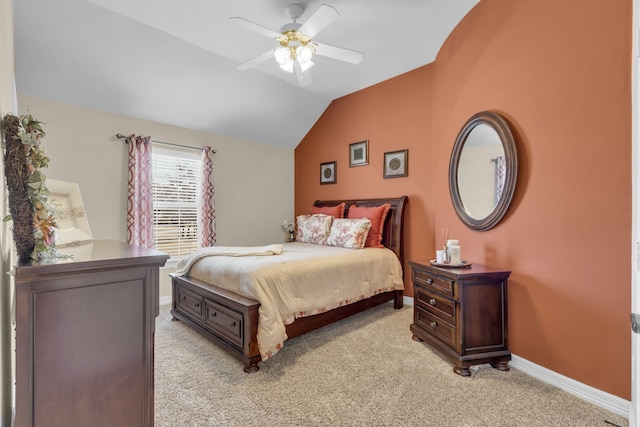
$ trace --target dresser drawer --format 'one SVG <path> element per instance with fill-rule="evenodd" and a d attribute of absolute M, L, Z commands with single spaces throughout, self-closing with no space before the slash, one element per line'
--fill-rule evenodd
<path fill-rule="evenodd" d="M 414 321 L 416 325 L 425 331 L 430 335 L 436 338 L 440 341 L 456 350 L 456 328 L 452 326 L 425 310 L 420 306 L 414 306 Z"/>
<path fill-rule="evenodd" d="M 177 310 L 194 319 L 200 322 L 202 321 L 202 317 L 203 309 L 202 310 L 203 300 L 201 296 L 180 286 L 176 286 L 176 297 L 175 306 Z"/>
<path fill-rule="evenodd" d="M 205 305 L 204 326 L 222 335 L 233 343 L 239 346 L 243 346 L 242 335 L 242 330 L 243 318 L 242 313 L 237 312 L 214 301 L 205 298 Z"/>
<path fill-rule="evenodd" d="M 456 326 L 456 302 L 451 300 L 430 292 L 421 286 L 414 286 L 414 296 L 415 304 L 436 317 L 446 322 L 452 326 Z"/>
<path fill-rule="evenodd" d="M 412 270 L 412 280 L 415 285 L 420 285 L 432 291 L 442 295 L 453 297 L 455 288 L 454 285 L 454 280 L 431 274 L 430 272 L 413 267 Z"/>

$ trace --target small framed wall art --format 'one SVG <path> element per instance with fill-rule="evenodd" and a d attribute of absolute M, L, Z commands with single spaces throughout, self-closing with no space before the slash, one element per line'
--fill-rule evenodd
<path fill-rule="evenodd" d="M 408 149 L 397 151 L 384 153 L 384 169 L 383 178 L 387 178 L 404 177 L 408 176 Z"/>
<path fill-rule="evenodd" d="M 331 162 L 321 163 L 320 166 L 320 184 L 336 184 L 336 161 Z"/>
<path fill-rule="evenodd" d="M 349 155 L 350 157 L 349 162 L 349 166 L 351 167 L 367 165 L 368 163 L 368 140 L 364 141 L 349 144 Z"/>

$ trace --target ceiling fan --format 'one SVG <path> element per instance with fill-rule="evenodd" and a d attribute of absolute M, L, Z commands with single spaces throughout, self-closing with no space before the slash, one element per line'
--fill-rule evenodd
<path fill-rule="evenodd" d="M 339 14 L 335 8 L 322 4 L 304 24 L 299 24 L 297 21 L 306 9 L 303 5 L 295 3 L 286 7 L 286 11 L 292 22 L 281 27 L 279 32 L 239 17 L 233 17 L 228 20 L 243 28 L 266 36 L 274 39 L 278 42 L 279 46 L 238 65 L 236 69 L 243 70 L 251 68 L 271 58 L 275 58 L 281 69 L 290 73 L 295 73 L 299 86 L 307 86 L 312 82 L 309 70 L 313 64 L 312 58 L 314 54 L 339 60 L 354 64 L 360 64 L 365 56 L 362 52 L 323 44 L 312 41 L 313 37 L 337 18 Z"/>

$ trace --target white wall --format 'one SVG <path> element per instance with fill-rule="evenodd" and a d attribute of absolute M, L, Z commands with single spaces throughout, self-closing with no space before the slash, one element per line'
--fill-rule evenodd
<path fill-rule="evenodd" d="M 11 322 L 11 309 L 13 297 L 12 286 L 9 275 L 7 273 L 11 265 L 12 237 L 8 223 L 0 222 L 1 231 L 0 236 L 0 368 L 1 372 L 0 401 L 0 426 L 10 426 L 12 422 L 13 402 L 13 353 L 12 349 L 13 337 Z M 9 113 L 15 114 L 17 109 L 15 94 L 13 31 L 13 15 L 12 0 L 0 0 L 0 118 Z M 4 177 L 3 150 L 1 155 L 0 160 L 0 168 L 3 172 L 0 181 L 1 190 L 0 207 L 0 219 L 8 213 L 6 186 Z"/>
<path fill-rule="evenodd" d="M 211 145 L 218 152 L 213 156 L 217 234 L 217 244 L 226 246 L 261 245 L 284 241 L 285 235 L 280 226 L 283 219 L 293 220 L 294 155 L 292 150 L 167 125 L 55 102 L 18 94 L 20 115 L 28 111 L 36 118 L 46 123 L 43 127 L 47 134 L 42 143 L 51 160 L 49 167 L 42 171 L 50 178 L 78 183 L 94 239 L 107 239 L 126 240 L 126 203 L 127 151 L 125 142 L 114 137 L 116 133 L 150 135 L 153 140 L 195 146 Z M 169 268 L 161 272 L 161 298 L 170 295 Z"/>

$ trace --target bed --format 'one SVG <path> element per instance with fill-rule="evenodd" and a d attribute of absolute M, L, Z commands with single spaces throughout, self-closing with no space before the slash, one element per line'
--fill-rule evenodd
<path fill-rule="evenodd" d="M 383 225 L 382 243 L 386 249 L 366 248 L 362 250 L 340 249 L 345 263 L 348 256 L 371 254 L 375 256 L 391 256 L 399 267 L 393 275 L 373 274 L 389 282 L 389 286 L 376 284 L 375 291 L 359 291 L 359 297 L 344 296 L 339 304 L 327 305 L 322 309 L 297 310 L 294 315 L 282 312 L 282 320 L 272 321 L 279 314 L 265 304 L 261 306 L 260 300 L 266 302 L 261 293 L 246 293 L 243 286 L 233 286 L 222 282 L 214 275 L 205 275 L 202 271 L 215 272 L 215 268 L 230 269 L 234 267 L 215 263 L 226 262 L 235 263 L 238 269 L 243 271 L 244 276 L 234 272 L 243 281 L 254 280 L 256 274 L 252 269 L 254 264 L 270 263 L 266 271 L 281 272 L 279 264 L 286 264 L 284 255 L 296 257 L 306 246 L 320 246 L 301 243 L 286 243 L 278 246 L 284 247 L 282 253 L 271 256 L 239 257 L 223 257 L 213 256 L 196 262 L 186 275 L 172 274 L 172 320 L 179 320 L 226 350 L 244 363 L 244 371 L 250 373 L 259 370 L 258 363 L 276 353 L 265 345 L 265 328 L 282 329 L 279 333 L 285 335 L 282 341 L 296 337 L 388 301 L 393 301 L 396 309 L 403 308 L 402 270 L 404 266 L 403 243 L 404 208 L 407 202 L 407 196 L 397 198 L 315 201 L 314 206 L 319 208 L 333 206 L 345 202 L 345 218 L 351 206 L 372 207 L 387 204 L 391 205 Z M 370 272 L 361 280 L 348 271 L 341 272 L 326 270 L 326 277 L 336 274 L 347 277 L 355 283 L 368 282 L 372 279 Z M 291 281 L 304 281 L 299 274 L 291 276 Z M 315 296 L 309 299 L 315 301 L 320 294 L 316 292 Z M 334 281 L 327 280 L 327 285 L 334 286 Z M 313 251 L 329 249 L 315 247 Z M 294 264 L 290 265 L 307 266 L 312 264 Z M 322 265 L 319 259 L 313 265 Z M 260 295 L 253 299 L 247 295 Z M 317 255 L 321 258 L 325 254 L 321 252 Z M 281 339 L 276 337 L 274 343 Z M 276 346 L 276 351 L 282 346 Z"/>

